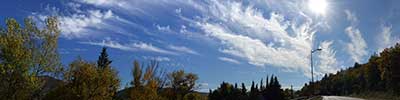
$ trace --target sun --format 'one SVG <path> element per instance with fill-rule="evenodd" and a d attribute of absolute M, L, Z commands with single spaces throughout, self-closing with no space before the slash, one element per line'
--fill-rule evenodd
<path fill-rule="evenodd" d="M 309 0 L 308 2 L 308 6 L 310 10 L 314 13 L 324 15 L 326 13 L 326 9 L 328 5 L 327 1 L 325 0 Z"/>

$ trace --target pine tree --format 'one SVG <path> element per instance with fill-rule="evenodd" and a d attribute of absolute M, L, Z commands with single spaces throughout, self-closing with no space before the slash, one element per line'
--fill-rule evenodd
<path fill-rule="evenodd" d="M 213 92 L 210 88 L 209 90 L 208 99 L 211 100 L 213 100 L 214 96 Z"/>
<path fill-rule="evenodd" d="M 267 74 L 266 81 L 266 88 L 269 87 L 269 78 Z"/>
<path fill-rule="evenodd" d="M 106 49 L 108 48 L 104 47 L 103 46 L 102 51 L 99 57 L 98 56 L 97 64 L 99 68 L 103 69 L 110 66 L 110 65 L 112 61 L 109 60 L 108 55 Z"/>
<path fill-rule="evenodd" d="M 272 75 L 271 74 L 269 86 L 271 87 L 273 85 L 274 81 L 274 76 Z"/>
<path fill-rule="evenodd" d="M 244 83 L 242 83 L 242 85 L 241 92 L 243 96 L 246 96 L 247 94 L 247 90 Z"/>
<path fill-rule="evenodd" d="M 263 79 L 261 79 L 260 84 L 260 90 L 263 90 L 264 89 L 263 84 Z"/>
<path fill-rule="evenodd" d="M 252 84 L 250 92 L 249 97 L 250 100 L 256 100 L 258 97 L 257 98 L 258 94 L 257 96 L 258 92 L 257 89 L 255 85 L 254 81 L 252 81 Z"/>
<path fill-rule="evenodd" d="M 234 88 L 235 89 L 237 89 L 238 88 L 237 83 L 235 83 Z"/>
<path fill-rule="evenodd" d="M 233 94 L 232 100 L 241 100 L 242 95 L 241 97 L 241 91 L 238 87 L 237 83 L 235 83 L 234 88 L 232 90 L 232 96 Z"/>

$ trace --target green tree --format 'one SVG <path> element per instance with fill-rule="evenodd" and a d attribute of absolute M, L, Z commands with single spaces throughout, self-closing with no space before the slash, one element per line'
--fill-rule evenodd
<path fill-rule="evenodd" d="M 104 46 L 97 61 L 97 67 L 96 69 L 99 74 L 98 78 L 96 78 L 97 84 L 93 84 L 91 85 L 96 85 L 97 90 L 95 91 L 99 91 L 101 92 L 100 94 L 106 99 L 114 98 L 119 88 L 119 85 L 120 81 L 117 74 L 116 70 L 112 68 L 110 64 L 111 64 L 112 61 L 108 58 L 107 50 Z"/>
<path fill-rule="evenodd" d="M 101 52 L 99 57 L 97 61 L 97 65 L 98 67 L 103 69 L 109 67 L 110 67 L 110 65 L 112 61 L 110 59 L 109 61 L 108 55 L 106 50 L 108 49 L 104 47 L 102 48 L 102 52 Z"/>
<path fill-rule="evenodd" d="M 378 57 L 377 55 L 373 55 L 373 57 L 372 55 L 369 61 L 370 62 L 366 64 L 367 69 L 366 74 L 367 72 L 367 88 L 371 90 L 376 90 L 380 88 L 376 88 L 381 85 L 381 84 L 380 80 L 381 82 L 380 73 L 378 68 L 378 64 L 377 61 Z"/>

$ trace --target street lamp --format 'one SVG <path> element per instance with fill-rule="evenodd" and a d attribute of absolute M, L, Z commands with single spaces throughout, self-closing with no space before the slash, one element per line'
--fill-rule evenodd
<path fill-rule="evenodd" d="M 310 62 L 311 68 L 311 74 L 312 78 L 311 83 L 314 83 L 314 80 L 313 73 L 314 75 L 313 71 L 314 67 L 313 69 L 313 61 L 312 56 L 313 58 L 312 54 L 317 51 L 321 51 L 323 49 L 317 48 L 319 49 L 311 50 L 310 56 L 310 60 L 311 64 Z M 312 93 L 314 96 L 314 85 L 312 85 Z"/>
<path fill-rule="evenodd" d="M 312 54 L 317 51 L 321 51 L 322 49 L 319 48 L 311 51 L 310 59 L 311 63 L 310 62 L 311 66 L 311 74 L 312 78 L 311 82 L 314 82 L 313 73 L 313 68 L 314 70 L 313 65 L 313 63 Z"/>

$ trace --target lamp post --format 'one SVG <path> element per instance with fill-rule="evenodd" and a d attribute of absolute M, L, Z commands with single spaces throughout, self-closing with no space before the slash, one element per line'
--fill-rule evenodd
<path fill-rule="evenodd" d="M 313 69 L 313 60 L 312 56 L 313 58 L 312 54 L 317 51 L 321 51 L 323 49 L 317 48 L 319 49 L 311 50 L 310 57 L 311 73 L 312 79 L 311 78 L 311 83 L 314 83 L 314 76 L 313 73 L 314 75 L 313 71 L 314 67 Z M 314 95 L 314 85 L 312 85 L 312 92 Z"/>

